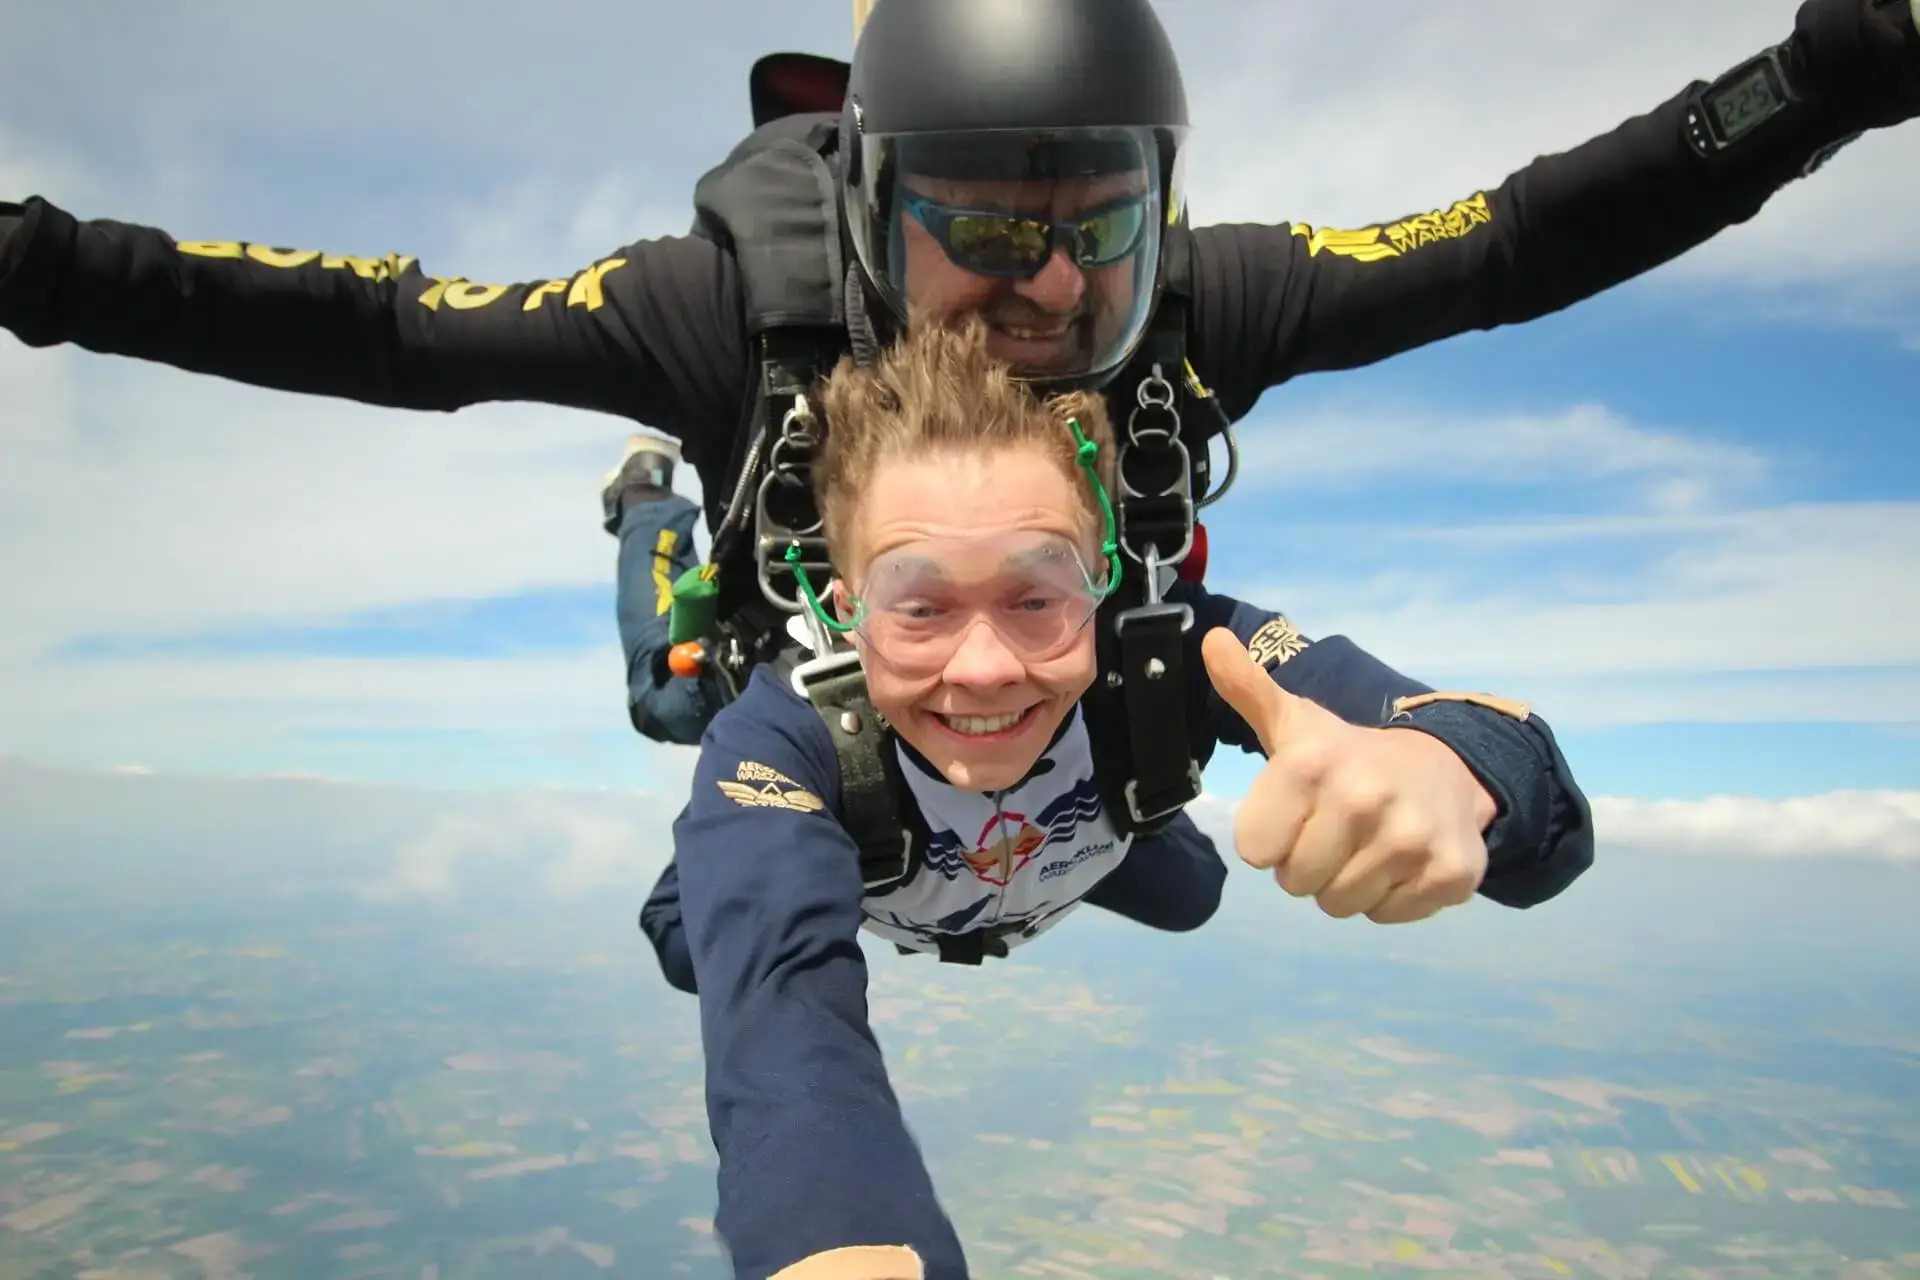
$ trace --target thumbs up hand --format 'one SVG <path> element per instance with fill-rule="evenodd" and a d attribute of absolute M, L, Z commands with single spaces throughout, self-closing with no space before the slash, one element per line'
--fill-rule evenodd
<path fill-rule="evenodd" d="M 1249 866 L 1272 870 L 1279 885 L 1295 897 L 1313 897 L 1327 914 L 1341 919 L 1361 914 L 1380 924 L 1413 922 L 1469 900 L 1485 878 L 1489 861 L 1483 834 L 1498 806 L 1458 756 L 1440 740 L 1419 731 L 1359 727 L 1279 687 L 1230 630 L 1217 627 L 1203 639 L 1202 658 L 1216 693 L 1253 729 L 1268 760 L 1239 807 L 1234 832 L 1236 851 Z"/>

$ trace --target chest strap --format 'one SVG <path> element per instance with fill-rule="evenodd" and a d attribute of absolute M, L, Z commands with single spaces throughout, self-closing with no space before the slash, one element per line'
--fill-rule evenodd
<path fill-rule="evenodd" d="M 1020 932 L 1021 926 L 1004 925 L 975 929 L 960 934 L 940 936 L 937 940 L 939 962 L 975 966 L 979 966 L 988 957 L 999 959 L 1007 958 L 1010 949 L 1005 939 Z M 896 944 L 897 953 L 908 956 L 917 956 L 925 953 L 901 944 Z"/>

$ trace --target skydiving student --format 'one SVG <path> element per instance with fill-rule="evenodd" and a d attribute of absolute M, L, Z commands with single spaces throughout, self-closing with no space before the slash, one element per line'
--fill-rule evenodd
<path fill-rule="evenodd" d="M 820 394 L 826 426 L 814 492 L 831 552 L 832 582 L 802 581 L 820 627 L 851 642 L 899 778 L 914 854 L 899 883 L 868 886 L 842 807 L 841 757 L 828 719 L 772 665 L 757 667 L 738 699 L 719 711 L 701 744 L 691 799 L 675 823 L 675 861 L 644 925 L 667 967 L 697 981 L 720 1193 L 716 1221 L 740 1277 L 965 1280 L 966 1261 L 893 1095 L 867 1015 L 862 928 L 913 952 L 936 952 L 968 940 L 1002 953 L 1055 926 L 1083 901 L 1146 919 L 1166 900 L 1201 904 L 1197 925 L 1217 902 L 1218 857 L 1182 832 L 1130 845 L 1104 809 L 1080 699 L 1103 676 L 1089 622 L 1119 569 L 1111 504 L 1113 432 L 1100 397 L 1078 392 L 1047 398 L 990 356 L 979 321 L 916 327 L 865 371 L 843 361 Z M 1308 642 L 1282 615 L 1182 582 L 1170 597 L 1192 608 L 1188 693 L 1210 740 L 1268 756 L 1235 822 L 1239 856 L 1334 915 L 1413 922 L 1479 893 L 1510 906 L 1531 906 L 1565 889 L 1593 860 L 1589 810 L 1546 726 L 1522 705 L 1483 695 L 1435 694 L 1337 637 Z"/>

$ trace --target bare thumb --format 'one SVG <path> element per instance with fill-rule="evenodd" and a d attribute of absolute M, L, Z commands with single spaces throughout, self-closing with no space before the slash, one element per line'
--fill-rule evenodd
<path fill-rule="evenodd" d="M 1267 670 L 1253 659 L 1243 643 L 1232 631 L 1224 627 L 1216 627 L 1202 639 L 1202 657 L 1209 679 L 1217 693 L 1253 730 L 1264 752 L 1270 756 L 1284 726 L 1292 697 L 1274 683 Z"/>

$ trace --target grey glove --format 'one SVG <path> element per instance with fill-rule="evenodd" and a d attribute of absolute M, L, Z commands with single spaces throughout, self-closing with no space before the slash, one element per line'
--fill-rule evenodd
<path fill-rule="evenodd" d="M 1793 89 L 1840 129 L 1849 132 L 1885 127 L 1920 117 L 1920 0 L 1806 0 L 1798 10 L 1794 33 L 1782 47 L 1783 63 Z"/>

